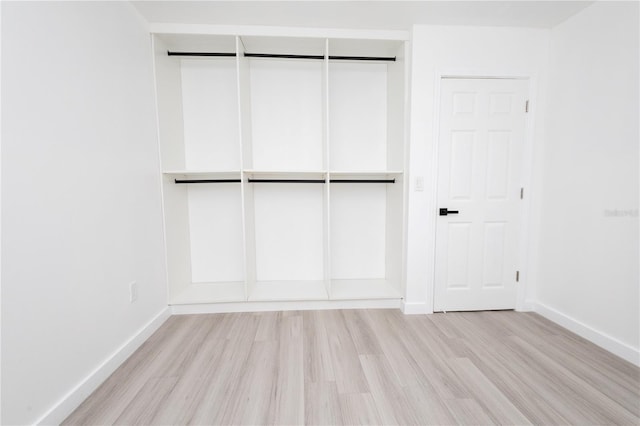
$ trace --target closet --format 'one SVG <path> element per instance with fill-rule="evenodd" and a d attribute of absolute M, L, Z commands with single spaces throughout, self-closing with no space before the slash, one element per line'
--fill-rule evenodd
<path fill-rule="evenodd" d="M 291 37 L 280 35 L 183 34 L 157 32 L 153 37 L 169 290 L 169 303 L 173 305 L 236 302 L 402 299 L 404 291 L 403 281 L 406 184 L 405 179 L 405 42 L 402 38 Z"/>

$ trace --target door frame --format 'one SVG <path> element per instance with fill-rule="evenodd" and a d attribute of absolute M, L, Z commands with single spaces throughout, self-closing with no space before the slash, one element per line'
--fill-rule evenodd
<path fill-rule="evenodd" d="M 520 275 L 516 290 L 515 311 L 531 311 L 532 307 L 528 300 L 528 294 L 527 289 L 534 280 L 532 273 L 535 262 L 537 240 L 532 239 L 532 230 L 533 225 L 531 212 L 534 177 L 533 170 L 534 148 L 535 115 L 537 108 L 538 79 L 536 73 L 513 71 L 514 72 L 477 70 L 440 70 L 435 73 L 433 130 L 432 139 L 433 143 L 430 161 L 430 194 L 428 202 L 429 218 L 427 239 L 433 243 L 429 245 L 431 251 L 427 259 L 427 266 L 430 271 L 428 275 L 426 294 L 430 296 L 432 302 L 428 305 L 429 313 L 434 313 L 435 295 L 436 238 L 437 218 L 437 195 L 439 168 L 438 162 L 440 141 L 440 121 L 441 85 L 443 79 L 495 79 L 526 80 L 529 84 L 528 90 L 529 108 L 525 123 L 525 138 L 523 148 L 521 185 L 525 189 L 523 198 L 520 208 L 520 219 L 517 262 L 519 266 Z"/>

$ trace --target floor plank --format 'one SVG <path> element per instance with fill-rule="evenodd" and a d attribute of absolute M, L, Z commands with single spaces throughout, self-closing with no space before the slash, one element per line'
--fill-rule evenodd
<path fill-rule="evenodd" d="M 305 404 L 305 424 L 312 425 L 339 425 L 343 424 L 339 395 L 335 382 L 331 381 L 323 382 L 306 382 L 304 398 Z"/>
<path fill-rule="evenodd" d="M 640 369 L 535 314 L 503 311 L 406 316 L 396 310 L 340 310 L 332 311 L 301 311 L 173 316 L 65 420 L 64 424 L 100 425 L 115 424 L 225 424 L 250 425 L 265 424 L 309 425 L 399 424 L 416 425 L 483 424 L 640 424 Z"/>

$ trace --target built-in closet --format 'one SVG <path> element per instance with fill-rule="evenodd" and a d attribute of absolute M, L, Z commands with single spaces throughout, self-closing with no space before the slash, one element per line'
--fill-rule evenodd
<path fill-rule="evenodd" d="M 153 37 L 169 290 L 170 305 L 231 302 L 402 299 L 404 291 L 403 284 L 405 209 L 405 113 L 406 91 L 405 40 L 391 37 L 385 39 L 248 35 L 156 33 Z"/>

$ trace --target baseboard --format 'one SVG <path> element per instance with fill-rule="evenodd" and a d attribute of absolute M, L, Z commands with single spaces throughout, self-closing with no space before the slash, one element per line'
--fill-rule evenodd
<path fill-rule="evenodd" d="M 521 304 L 517 306 L 515 310 L 518 312 L 531 312 L 535 310 L 536 302 L 529 299 L 527 299 Z"/>
<path fill-rule="evenodd" d="M 39 425 L 55 425 L 59 424 L 67 417 L 137 349 L 172 315 L 169 307 L 163 309 L 163 310 L 137 332 L 93 371 L 80 383 L 73 389 L 63 397 L 45 414 L 35 423 Z"/>
<path fill-rule="evenodd" d="M 584 338 L 610 352 L 630 362 L 635 365 L 640 366 L 640 350 L 631 346 L 593 328 L 553 308 L 538 302 L 530 302 L 533 308 L 533 311 L 553 322 L 563 327 Z"/>
<path fill-rule="evenodd" d="M 370 300 L 343 300 L 321 301 L 289 301 L 267 302 L 248 302 L 226 303 L 171 305 L 171 311 L 173 315 L 194 314 L 225 313 L 238 312 L 255 312 L 278 311 L 301 310 L 320 310 L 343 309 L 401 309 L 401 299 L 372 299 Z"/>
<path fill-rule="evenodd" d="M 404 314 L 408 315 L 425 314 L 429 314 L 433 313 L 432 309 L 428 307 L 426 303 L 411 303 L 403 301 L 402 306 L 402 310 Z"/>

